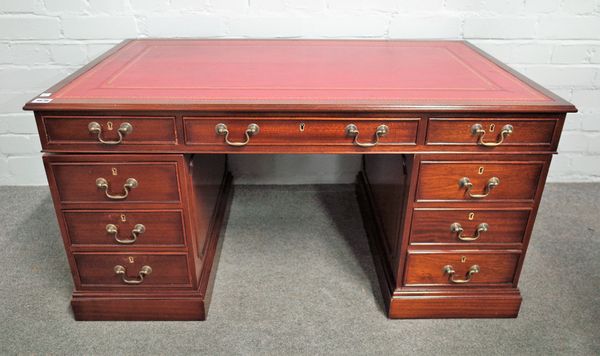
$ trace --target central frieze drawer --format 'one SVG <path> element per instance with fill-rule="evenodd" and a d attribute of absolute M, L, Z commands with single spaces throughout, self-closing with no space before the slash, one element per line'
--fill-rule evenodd
<path fill-rule="evenodd" d="M 415 118 L 397 119 L 380 118 L 366 119 L 316 119 L 312 118 L 300 119 L 273 118 L 269 119 L 261 118 L 213 118 L 183 117 L 186 144 L 199 145 L 219 145 L 228 146 L 225 138 L 233 144 L 245 143 L 249 145 L 353 145 L 356 141 L 369 145 L 375 143 L 379 145 L 415 145 L 419 120 Z M 357 131 L 349 132 L 349 125 L 354 125 Z M 255 128 L 247 138 L 246 133 L 250 127 Z M 228 133 L 227 138 L 225 132 L 224 127 Z"/>
<path fill-rule="evenodd" d="M 81 162 L 75 163 L 51 162 L 50 166 L 54 175 L 59 196 L 61 202 L 66 203 L 110 202 L 139 203 L 157 202 L 164 203 L 175 203 L 180 201 L 179 187 L 176 162 Z"/>
<path fill-rule="evenodd" d="M 80 282 L 82 286 L 119 286 L 132 288 L 148 286 L 177 287 L 184 287 L 191 286 L 188 269 L 187 256 L 183 254 L 147 254 L 131 253 L 115 254 L 93 253 L 76 253 L 74 256 L 76 263 Z"/>
<path fill-rule="evenodd" d="M 142 246 L 146 247 L 157 246 L 184 247 L 184 236 L 182 212 L 178 210 L 166 211 L 142 211 L 120 210 L 118 211 L 65 211 L 63 214 L 70 243 L 74 246 L 96 245 L 129 247 Z"/>
<path fill-rule="evenodd" d="M 405 285 L 410 286 L 465 286 L 488 285 L 509 285 L 513 283 L 517 266 L 521 255 L 519 251 L 511 252 L 500 252 L 484 253 L 478 252 L 451 253 L 409 252 L 405 278 Z"/>
<path fill-rule="evenodd" d="M 473 202 L 508 201 L 533 201 L 535 197 L 542 172 L 546 163 L 542 161 L 422 161 L 420 165 L 419 178 L 416 196 L 416 201 L 469 201 Z"/>

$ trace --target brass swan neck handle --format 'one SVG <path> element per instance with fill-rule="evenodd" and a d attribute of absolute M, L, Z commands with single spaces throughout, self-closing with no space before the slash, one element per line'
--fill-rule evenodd
<path fill-rule="evenodd" d="M 113 224 L 107 224 L 105 228 L 108 234 L 114 235 L 114 239 L 117 243 L 124 244 L 132 244 L 136 242 L 139 235 L 143 234 L 147 230 L 143 224 L 136 224 L 132 230 L 131 233 L 132 238 L 128 239 L 122 239 L 118 237 L 118 227 Z"/>
<path fill-rule="evenodd" d="M 109 193 L 110 188 L 108 181 L 104 178 L 100 177 L 96 179 L 96 184 L 97 188 L 104 190 L 106 197 L 112 200 L 122 200 L 127 198 L 130 191 L 138 186 L 138 181 L 134 178 L 128 178 L 123 185 L 123 194 L 113 194 Z"/>
<path fill-rule="evenodd" d="M 122 281 L 127 284 L 135 285 L 143 283 L 145 277 L 152 273 L 152 269 L 150 266 L 144 265 L 140 270 L 136 279 L 129 279 L 126 275 L 127 268 L 121 265 L 116 265 L 113 269 L 115 274 L 121 276 Z"/>
<path fill-rule="evenodd" d="M 490 226 L 486 223 L 480 223 L 477 227 L 475 234 L 472 236 L 464 236 L 463 234 L 464 230 L 460 223 L 456 222 L 452 223 L 450 227 L 450 231 L 457 234 L 458 239 L 462 241 L 473 241 L 477 240 L 481 237 L 481 233 L 486 232 L 488 231 L 489 227 Z"/>
<path fill-rule="evenodd" d="M 249 124 L 244 134 L 246 139 L 242 142 L 233 142 L 229 140 L 229 136 L 230 132 L 228 129 L 226 124 L 220 123 L 215 126 L 215 130 L 218 135 L 226 136 L 223 138 L 227 144 L 235 147 L 239 147 L 247 145 L 250 141 L 251 136 L 256 136 L 260 131 L 260 126 L 254 123 Z"/>
<path fill-rule="evenodd" d="M 500 182 L 499 178 L 495 177 L 490 178 L 486 184 L 483 194 L 474 194 L 471 192 L 473 185 L 468 177 L 464 177 L 459 180 L 459 185 L 461 188 L 465 188 L 465 193 L 469 195 L 469 197 L 479 199 L 487 197 L 491 192 L 492 189 L 498 186 Z"/>
<path fill-rule="evenodd" d="M 504 142 L 505 138 L 513 133 L 514 129 L 512 125 L 508 124 L 503 126 L 495 142 L 485 142 L 484 139 L 486 132 L 482 125 L 477 123 L 471 127 L 471 132 L 473 136 L 478 136 L 478 141 L 476 142 L 480 145 L 488 147 L 495 147 L 500 145 Z"/>
<path fill-rule="evenodd" d="M 350 124 L 346 126 L 345 131 L 347 136 L 354 137 L 353 143 L 358 146 L 363 147 L 372 147 L 376 146 L 379 142 L 380 137 L 387 135 L 389 132 L 389 127 L 383 124 L 378 126 L 375 133 L 375 141 L 370 143 L 359 142 L 359 132 L 358 127 L 354 124 Z"/>
<path fill-rule="evenodd" d="M 455 276 L 456 271 L 452 265 L 447 265 L 443 267 L 443 273 L 449 276 L 448 277 L 449 282 L 456 284 L 464 284 L 469 283 L 472 279 L 473 275 L 479 273 L 481 268 L 477 265 L 472 265 L 469 269 L 466 274 L 465 279 L 456 279 Z"/>
<path fill-rule="evenodd" d="M 100 143 L 108 145 L 116 145 L 122 143 L 125 136 L 132 133 L 134 127 L 130 123 L 126 122 L 121 123 L 117 131 L 118 136 L 118 140 L 107 140 L 103 139 L 102 134 L 102 126 L 97 122 L 93 121 L 88 124 L 88 130 L 90 134 L 95 134 L 97 137 L 97 139 Z"/>

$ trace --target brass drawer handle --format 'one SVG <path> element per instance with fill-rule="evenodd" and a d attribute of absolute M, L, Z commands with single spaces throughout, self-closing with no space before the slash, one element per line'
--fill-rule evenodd
<path fill-rule="evenodd" d="M 486 133 L 481 124 L 474 124 L 471 128 L 472 135 L 478 136 L 478 144 L 488 147 L 493 147 L 501 145 L 506 137 L 513 133 L 513 126 L 509 124 L 503 126 L 495 142 L 486 142 L 483 140 Z"/>
<path fill-rule="evenodd" d="M 472 236 L 463 236 L 464 229 L 462 227 L 460 223 L 455 222 L 451 224 L 450 228 L 451 232 L 459 234 L 457 236 L 459 240 L 466 241 L 474 241 L 478 239 L 481 235 L 482 232 L 484 232 L 488 231 L 489 227 L 490 226 L 486 223 L 482 223 L 477 226 L 477 228 L 476 233 Z"/>
<path fill-rule="evenodd" d="M 122 143 L 123 139 L 126 135 L 131 134 L 133 130 L 133 126 L 130 123 L 126 122 L 121 123 L 117 131 L 118 136 L 118 140 L 114 141 L 108 140 L 104 140 L 102 137 L 102 129 L 101 125 L 97 122 L 90 122 L 88 125 L 88 131 L 92 134 L 96 134 L 97 138 L 100 143 L 110 145 L 114 145 Z"/>
<path fill-rule="evenodd" d="M 144 278 L 152 273 L 152 268 L 146 265 L 142 266 L 142 267 L 138 273 L 138 279 L 128 279 L 126 275 L 126 268 L 121 265 L 114 266 L 114 271 L 116 275 L 120 275 L 123 282 L 127 284 L 135 285 L 140 284 L 144 281 Z"/>
<path fill-rule="evenodd" d="M 121 200 L 126 199 L 131 189 L 137 188 L 138 184 L 137 180 L 133 178 L 128 178 L 123 185 L 123 189 L 124 193 L 120 195 L 114 195 L 109 193 L 109 186 L 108 181 L 104 178 L 101 177 L 96 179 L 96 185 L 99 189 L 103 189 L 107 198 L 114 200 Z"/>
<path fill-rule="evenodd" d="M 462 188 L 466 188 L 465 191 L 471 198 L 476 198 L 478 199 L 487 197 L 490 193 L 492 189 L 499 185 L 500 181 L 499 178 L 495 177 L 490 178 L 487 183 L 483 194 L 475 194 L 471 193 L 471 188 L 472 190 L 473 185 L 468 177 L 464 177 L 459 180 L 459 186 Z"/>
<path fill-rule="evenodd" d="M 470 282 L 472 279 L 473 275 L 480 272 L 480 267 L 477 265 L 472 265 L 469 269 L 466 274 L 466 278 L 464 279 L 455 279 L 455 275 L 456 271 L 454 269 L 452 265 L 447 265 L 443 267 L 443 272 L 448 275 L 448 278 L 451 283 L 458 284 L 464 284 Z"/>
<path fill-rule="evenodd" d="M 106 229 L 107 233 L 114 235 L 114 239 L 117 243 L 124 244 L 131 244 L 135 243 L 139 235 L 143 234 L 145 231 L 145 226 L 142 224 L 136 224 L 131 232 L 132 239 L 119 239 L 118 234 L 118 227 L 113 224 L 107 224 Z"/>
<path fill-rule="evenodd" d="M 353 143 L 361 147 L 372 147 L 376 146 L 379 142 L 380 137 L 384 136 L 389 133 L 389 127 L 386 125 L 379 125 L 376 130 L 375 135 L 375 141 L 371 143 L 363 143 L 359 142 L 358 138 L 359 134 L 359 130 L 355 124 L 348 124 L 345 129 L 346 135 L 354 137 Z"/>
<path fill-rule="evenodd" d="M 229 141 L 229 131 L 226 125 L 222 123 L 220 123 L 215 126 L 215 130 L 218 135 L 225 135 L 225 141 L 228 145 L 238 147 L 247 145 L 250 141 L 250 137 L 259 133 L 260 129 L 258 125 L 253 123 L 249 124 L 245 132 L 245 142 L 233 142 Z"/>

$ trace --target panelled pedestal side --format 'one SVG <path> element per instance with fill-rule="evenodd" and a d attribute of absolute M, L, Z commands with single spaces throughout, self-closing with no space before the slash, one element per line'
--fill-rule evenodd
<path fill-rule="evenodd" d="M 196 156 L 192 157 L 179 154 L 147 155 L 100 154 L 96 155 L 60 154 L 44 154 L 44 161 L 55 207 L 75 285 L 72 302 L 76 320 L 203 320 L 205 316 L 214 256 L 216 251 L 219 227 L 222 217 L 228 180 L 224 155 Z"/>

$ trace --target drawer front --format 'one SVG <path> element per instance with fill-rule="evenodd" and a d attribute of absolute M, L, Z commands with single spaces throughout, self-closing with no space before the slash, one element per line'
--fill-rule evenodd
<path fill-rule="evenodd" d="M 387 126 L 387 133 L 379 137 L 378 145 L 415 145 L 419 119 L 373 119 L 349 120 L 275 119 L 269 120 L 263 119 L 202 118 L 184 117 L 185 139 L 187 144 L 200 145 L 220 145 L 227 146 L 224 134 L 218 134 L 216 128 L 218 124 L 225 124 L 229 134 L 228 139 L 233 142 L 242 142 L 246 140 L 245 133 L 251 123 L 259 126 L 258 132 L 250 137 L 248 145 L 354 145 L 354 136 L 347 134 L 346 127 L 353 123 L 358 130 L 358 142 L 373 143 L 376 139 L 376 133 L 379 126 L 383 125 Z"/>
<path fill-rule="evenodd" d="M 423 161 L 420 166 L 419 179 L 416 196 L 417 201 L 476 201 L 480 202 L 501 201 L 530 201 L 534 200 L 545 162 L 513 161 Z"/>
<path fill-rule="evenodd" d="M 65 211 L 63 214 L 69 238 L 72 245 L 105 245 L 126 247 L 131 246 L 166 246 L 181 247 L 185 245 L 182 215 L 181 211 L 162 211 L 158 212 L 136 211 Z"/>
<path fill-rule="evenodd" d="M 530 210 L 501 210 L 455 209 L 414 209 L 410 240 L 411 244 L 435 244 L 458 243 L 470 244 L 489 243 L 521 243 L 524 237 L 530 214 Z"/>
<path fill-rule="evenodd" d="M 483 147 L 487 144 L 491 147 L 499 146 L 530 145 L 538 145 L 552 146 L 554 135 L 558 119 L 506 119 L 448 118 L 430 118 L 428 124 L 426 143 L 430 145 L 478 145 Z M 508 124 L 511 129 L 508 134 Z"/>
<path fill-rule="evenodd" d="M 151 202 L 176 203 L 180 201 L 179 187 L 176 162 L 143 162 L 138 163 L 104 162 L 95 163 L 87 162 L 71 163 L 53 162 L 51 165 L 61 202 L 68 203 L 120 202 L 133 203 L 147 203 Z M 100 179 L 104 180 L 104 184 L 99 184 Z M 137 183 L 132 185 L 132 178 Z"/>
<path fill-rule="evenodd" d="M 186 255 L 180 254 L 138 254 L 134 253 L 122 254 L 76 254 L 74 256 L 82 286 L 119 286 L 132 288 L 148 286 L 179 287 L 191 286 Z M 148 271 L 147 266 L 151 269 L 150 273 L 143 273 Z M 115 272 L 119 268 L 121 269 L 120 273 Z"/>
<path fill-rule="evenodd" d="M 112 116 L 91 116 L 79 117 L 57 116 L 43 116 L 42 121 L 45 129 L 47 142 L 50 145 L 76 144 L 81 145 L 104 146 L 108 149 L 123 145 L 173 145 L 177 144 L 175 117 L 134 117 Z M 107 142 L 102 144 L 101 140 Z"/>
<path fill-rule="evenodd" d="M 405 278 L 405 286 L 467 286 L 512 284 L 520 256 L 518 252 L 511 253 L 499 252 L 489 253 L 466 252 L 462 253 L 409 253 Z"/>

